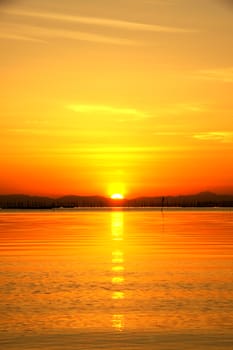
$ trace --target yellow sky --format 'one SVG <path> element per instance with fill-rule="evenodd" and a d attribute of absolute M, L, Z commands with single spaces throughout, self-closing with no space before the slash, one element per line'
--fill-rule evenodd
<path fill-rule="evenodd" d="M 208 0 L 66 0 L 44 0 L 0 1 L 0 65 L 1 87 L 0 138 L 0 193 L 20 193 L 53 195 L 72 194 L 89 194 L 110 195 L 115 192 L 121 192 L 130 197 L 141 195 L 160 195 L 190 193 L 206 190 L 233 193 L 233 9 L 228 1 Z"/>

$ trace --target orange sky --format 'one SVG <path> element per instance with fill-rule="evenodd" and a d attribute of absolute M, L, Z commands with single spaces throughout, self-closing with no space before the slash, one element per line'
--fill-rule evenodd
<path fill-rule="evenodd" d="M 56 0 L 0 1 L 0 66 L 1 86 L 0 139 L 0 193 L 21 193 L 46 195 L 87 194 L 109 195 L 118 191 L 126 196 L 181 194 L 210 190 L 218 192 L 233 192 L 233 9 L 227 1 L 207 0 Z"/>

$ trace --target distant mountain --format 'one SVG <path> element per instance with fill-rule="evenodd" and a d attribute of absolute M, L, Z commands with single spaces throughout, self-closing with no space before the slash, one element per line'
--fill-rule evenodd
<path fill-rule="evenodd" d="M 210 192 L 202 192 L 200 193 L 191 195 L 169 196 L 164 197 L 160 196 L 154 197 L 140 197 L 132 199 L 127 199 L 115 201 L 105 197 L 99 196 L 88 196 L 70 195 L 54 199 L 47 197 L 22 195 L 18 194 L 8 195 L 0 195 L 0 208 L 5 209 L 47 209 L 63 207 L 67 208 L 78 207 L 109 207 L 113 206 L 134 207 L 159 207 L 164 206 L 173 207 L 171 206 L 180 207 L 212 207 L 216 206 L 225 207 L 233 207 L 233 195 L 217 194 Z"/>
<path fill-rule="evenodd" d="M 34 196 L 22 195 L 18 194 L 14 194 L 12 195 L 0 195 L 0 207 L 3 208 L 17 208 L 24 209 L 31 208 L 35 209 L 40 208 L 49 208 L 53 207 L 55 204 L 55 200 L 48 197 Z"/>
<path fill-rule="evenodd" d="M 69 196 L 64 196 L 59 198 L 55 200 L 57 208 L 58 207 L 101 207 L 108 206 L 108 199 L 100 196 L 79 196 L 71 195 Z"/>

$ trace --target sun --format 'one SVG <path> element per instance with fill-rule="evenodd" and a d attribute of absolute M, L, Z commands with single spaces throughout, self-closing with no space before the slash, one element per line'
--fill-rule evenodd
<path fill-rule="evenodd" d="M 121 200 L 125 198 L 124 197 L 122 194 L 118 193 L 115 193 L 111 195 L 111 199 L 117 200 Z"/>

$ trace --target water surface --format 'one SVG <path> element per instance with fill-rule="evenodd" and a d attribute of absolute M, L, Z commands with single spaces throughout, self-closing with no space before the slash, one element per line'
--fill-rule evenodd
<path fill-rule="evenodd" d="M 0 348 L 6 350 L 60 350 L 129 349 L 127 350 L 229 349 L 233 346 L 233 212 L 229 210 L 146 210 L 133 210 L 123 211 L 115 209 L 102 211 L 75 210 L 35 211 L 0 211 Z"/>

